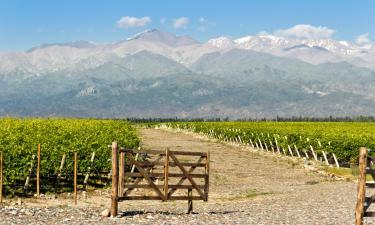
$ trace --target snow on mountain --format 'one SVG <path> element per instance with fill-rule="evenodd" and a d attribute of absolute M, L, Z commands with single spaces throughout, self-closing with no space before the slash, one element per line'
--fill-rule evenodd
<path fill-rule="evenodd" d="M 156 29 L 151 29 L 137 34 L 132 37 L 127 39 L 127 41 L 137 40 L 141 40 L 154 42 L 158 42 L 166 45 L 175 47 L 179 46 L 183 46 L 197 44 L 200 43 L 188 36 L 178 36 L 174 34 L 166 32 L 163 32 Z"/>
<path fill-rule="evenodd" d="M 235 42 L 229 38 L 227 37 L 221 36 L 223 37 L 214 38 L 209 40 L 208 43 L 218 48 L 224 49 L 228 48 L 232 48 L 235 44 Z"/>
<path fill-rule="evenodd" d="M 308 40 L 304 39 L 290 39 L 273 35 L 258 35 L 241 37 L 233 40 L 227 37 L 220 37 L 211 39 L 205 43 L 201 43 L 188 36 L 179 36 L 174 34 L 153 29 L 145 31 L 125 40 L 108 44 L 100 44 L 84 41 L 80 41 L 64 43 L 46 44 L 41 45 L 24 52 L 0 52 L 0 75 L 14 72 L 32 75 L 67 69 L 72 69 L 76 70 L 97 67 L 106 63 L 135 54 L 142 51 L 147 51 L 164 56 L 186 66 L 191 65 L 204 55 L 210 53 L 222 53 L 232 49 L 246 49 L 270 54 L 278 56 L 292 58 L 315 64 L 345 61 L 357 66 L 366 67 L 375 69 L 375 46 L 370 44 L 363 46 L 359 46 L 346 41 L 339 41 L 331 39 Z"/>

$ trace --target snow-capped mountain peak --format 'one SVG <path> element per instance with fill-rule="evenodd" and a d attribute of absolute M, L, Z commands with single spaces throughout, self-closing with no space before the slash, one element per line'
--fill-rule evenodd
<path fill-rule="evenodd" d="M 218 48 L 220 48 L 224 49 L 233 47 L 235 44 L 235 42 L 229 38 L 224 36 L 220 36 L 222 37 L 214 38 L 209 40 L 208 43 Z"/>

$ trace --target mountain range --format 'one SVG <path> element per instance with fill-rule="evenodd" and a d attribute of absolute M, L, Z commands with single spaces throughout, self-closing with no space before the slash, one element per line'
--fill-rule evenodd
<path fill-rule="evenodd" d="M 201 43 L 188 36 L 179 36 L 153 29 L 143 32 L 118 42 L 106 44 L 100 44 L 83 40 L 67 43 L 42 44 L 23 52 L 0 52 L 0 116 L 33 116 L 114 117 L 228 117 L 234 118 L 251 117 L 335 116 L 375 115 L 375 45 L 359 46 L 346 41 L 339 41 L 331 39 L 314 40 L 298 39 L 289 39 L 272 35 L 262 35 L 248 36 L 235 39 L 220 37 Z"/>

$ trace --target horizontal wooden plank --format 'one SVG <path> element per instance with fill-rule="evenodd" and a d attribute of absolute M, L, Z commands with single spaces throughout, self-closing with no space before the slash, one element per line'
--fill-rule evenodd
<path fill-rule="evenodd" d="M 152 189 L 151 185 L 147 184 L 128 184 L 130 185 L 125 185 L 125 189 L 133 189 L 137 188 L 148 189 Z M 193 189 L 195 188 L 191 185 L 168 185 L 168 188 L 175 189 Z M 197 185 L 200 189 L 204 189 L 205 186 L 203 185 Z M 155 185 L 159 188 L 164 188 L 164 185 Z"/>
<path fill-rule="evenodd" d="M 165 155 L 165 150 L 142 150 L 130 149 L 122 148 L 118 151 L 122 152 L 133 153 L 135 153 L 155 155 Z M 192 152 L 182 151 L 168 151 L 171 153 L 175 155 L 195 156 L 201 156 L 206 157 L 208 153 L 204 152 L 198 152 L 190 151 Z"/>
<path fill-rule="evenodd" d="M 130 200 L 164 200 L 157 196 L 125 196 L 123 197 L 117 197 L 118 202 L 119 201 Z M 173 200 L 171 201 L 178 200 L 201 200 L 205 201 L 199 196 L 171 196 L 167 198 L 169 199 L 167 200 Z"/>
<path fill-rule="evenodd" d="M 140 160 L 139 164 L 143 166 L 141 167 L 149 167 L 160 166 L 164 166 L 165 163 L 163 162 L 151 162 L 145 161 L 141 162 Z M 198 163 L 182 162 L 184 163 L 180 163 L 184 166 L 203 167 L 207 166 L 206 165 L 205 163 Z M 175 167 L 177 166 L 176 163 L 172 162 L 169 162 L 169 166 L 171 167 Z"/>
<path fill-rule="evenodd" d="M 149 173 L 149 176 L 152 178 L 164 178 L 164 173 Z M 129 172 L 125 173 L 125 177 L 143 177 L 141 173 L 136 173 L 138 172 L 132 173 L 127 173 Z M 168 177 L 181 177 L 179 178 L 187 177 L 184 174 L 180 173 L 170 173 L 169 172 Z M 190 177 L 195 178 L 204 178 L 208 175 L 204 174 L 189 174 Z"/>
<path fill-rule="evenodd" d="M 365 186 L 366 184 L 366 187 L 371 188 L 375 188 L 375 183 L 370 183 L 366 182 Z"/>
<path fill-rule="evenodd" d="M 199 196 L 171 196 L 167 198 L 169 199 L 167 200 L 203 200 L 204 202 L 204 199 Z"/>
<path fill-rule="evenodd" d="M 118 197 L 117 199 L 118 201 L 129 200 L 164 200 L 162 199 L 158 196 L 125 196 L 123 197 Z"/>
<path fill-rule="evenodd" d="M 369 212 L 365 212 L 364 214 L 364 217 L 375 217 L 375 212 L 373 211 Z"/>

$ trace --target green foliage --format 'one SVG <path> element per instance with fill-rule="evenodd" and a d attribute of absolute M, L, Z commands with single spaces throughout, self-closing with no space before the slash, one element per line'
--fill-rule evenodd
<path fill-rule="evenodd" d="M 111 149 L 107 147 L 114 141 L 118 142 L 120 146 L 125 146 L 133 149 L 139 145 L 139 141 L 135 129 L 130 124 L 125 121 L 117 120 L 74 119 L 26 119 L 4 118 L 0 120 L 0 151 L 4 151 L 4 170 L 5 182 L 11 182 L 24 181 L 28 173 L 32 159 L 32 154 L 37 155 L 37 144 L 41 143 L 41 174 L 56 174 L 58 168 L 63 154 L 67 154 L 66 167 L 66 171 L 73 171 L 73 153 L 77 151 L 79 160 L 78 167 L 78 171 L 86 171 L 90 163 L 91 152 L 96 152 L 94 168 L 98 171 L 109 171 L 111 164 L 109 160 L 111 157 Z"/>
<path fill-rule="evenodd" d="M 173 128 L 187 129 L 199 133 L 209 134 L 210 133 L 220 140 L 226 140 L 232 138 L 240 137 L 245 143 L 249 143 L 251 138 L 253 142 L 259 139 L 266 142 L 275 144 L 275 137 L 279 146 L 283 148 L 287 149 L 288 145 L 292 147 L 295 145 L 300 149 L 309 149 L 310 144 L 317 152 L 324 150 L 330 153 L 335 153 L 339 159 L 347 161 L 355 161 L 358 156 L 358 151 L 359 147 L 367 147 L 371 149 L 375 149 L 375 123 L 347 122 L 179 122 L 175 123 L 168 123 L 167 125 Z"/>

